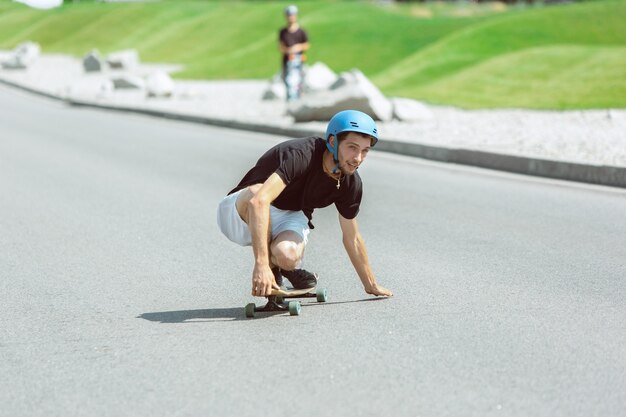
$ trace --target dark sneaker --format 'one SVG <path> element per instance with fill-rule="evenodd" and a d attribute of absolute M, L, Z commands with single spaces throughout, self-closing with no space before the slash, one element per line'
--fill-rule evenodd
<path fill-rule="evenodd" d="M 296 269 L 291 271 L 283 270 L 280 271 L 283 276 L 289 280 L 295 289 L 303 289 L 312 288 L 317 285 L 317 275 L 309 272 L 303 269 Z"/>
<path fill-rule="evenodd" d="M 275 268 L 271 268 L 272 272 L 273 272 L 276 283 L 279 287 L 282 287 L 283 283 L 283 278 L 279 267 L 273 267 Z"/>

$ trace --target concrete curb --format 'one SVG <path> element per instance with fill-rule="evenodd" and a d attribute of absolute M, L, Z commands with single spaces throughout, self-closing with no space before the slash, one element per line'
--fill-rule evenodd
<path fill-rule="evenodd" d="M 542 177 L 617 187 L 626 188 L 626 168 L 601 165 L 592 165 L 527 157 L 493 153 L 482 151 L 458 148 L 457 149 L 431 146 L 387 139 L 379 145 L 381 150 L 443 162 L 460 164 L 509 172 Z"/>
<path fill-rule="evenodd" d="M 466 165 L 527 175 L 608 186 L 626 188 L 626 168 L 602 165 L 593 165 L 520 156 L 501 154 L 469 149 L 438 147 L 388 138 L 384 138 L 375 149 L 378 150 L 442 162 Z M 15 83 L 0 79 L 0 83 L 32 93 L 55 99 L 64 101 L 71 105 L 142 114 L 163 118 L 211 125 L 228 128 L 294 137 L 310 136 L 312 135 L 323 136 L 324 132 L 315 130 L 245 122 L 234 120 L 189 115 L 150 109 L 112 105 L 63 98 Z"/>
<path fill-rule="evenodd" d="M 0 78 L 0 84 L 2 84 L 14 88 L 34 94 L 42 96 L 49 98 L 63 101 L 63 99 L 55 94 L 49 93 L 43 91 L 28 87 L 18 83 L 16 83 Z"/>

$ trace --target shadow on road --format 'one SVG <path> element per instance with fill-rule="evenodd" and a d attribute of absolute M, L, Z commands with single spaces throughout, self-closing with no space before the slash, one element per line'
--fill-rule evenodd
<path fill-rule="evenodd" d="M 245 319 L 244 308 L 217 308 L 215 309 L 205 309 L 191 310 L 171 311 L 144 313 L 137 317 L 154 322 L 167 323 L 180 323 L 199 322 L 240 320 Z"/>
<path fill-rule="evenodd" d="M 174 311 L 156 312 L 144 313 L 137 317 L 143 319 L 154 322 L 165 323 L 190 323 L 220 321 L 247 320 L 253 320 L 261 318 L 267 318 L 279 315 L 289 317 L 288 313 L 280 312 L 257 313 L 254 319 L 246 318 L 243 306 L 235 308 L 220 308 Z M 303 303 L 301 307 L 306 308 L 316 306 L 320 306 L 338 304 L 343 304 L 381 300 L 385 298 L 368 298 L 359 300 L 330 302 L 320 303 Z"/>

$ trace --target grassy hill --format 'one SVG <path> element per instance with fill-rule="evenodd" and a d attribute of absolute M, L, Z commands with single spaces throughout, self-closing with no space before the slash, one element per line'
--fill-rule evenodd
<path fill-rule="evenodd" d="M 40 43 L 46 52 L 61 52 L 83 55 L 94 47 L 105 53 L 124 48 L 137 48 L 143 60 L 186 64 L 186 70 L 179 76 L 191 78 L 266 78 L 278 71 L 280 60 L 277 48 L 277 30 L 284 25 L 283 10 L 285 2 L 220 2 L 180 0 L 154 3 L 110 3 L 80 2 L 49 11 L 38 11 L 10 3 L 0 5 L 0 48 L 9 48 L 21 41 L 31 39 Z M 421 22 L 406 14 L 402 8 L 394 10 L 356 2 L 308 2 L 301 4 L 301 24 L 308 30 L 312 46 L 309 56 L 310 61 L 324 61 L 337 72 L 357 67 L 370 76 L 400 61 L 420 48 L 447 34 L 481 19 L 477 18 L 454 19 L 445 17 Z"/>
<path fill-rule="evenodd" d="M 312 1 L 300 2 L 301 20 L 311 39 L 310 62 L 322 61 L 338 72 L 358 67 L 387 94 L 473 108 L 492 107 L 567 108 L 626 107 L 626 1 L 600 1 L 548 7 L 505 7 L 499 4 L 476 5 L 468 3 L 453 5 L 434 3 L 387 6 L 362 2 Z M 83 1 L 48 11 L 37 11 L 6 1 L 0 3 L 0 48 L 8 49 L 27 39 L 39 42 L 46 53 L 61 52 L 82 56 L 94 47 L 104 53 L 127 48 L 137 48 L 143 61 L 182 63 L 186 69 L 177 77 L 211 79 L 268 78 L 278 71 L 277 31 L 284 23 L 282 12 L 286 2 L 235 1 L 231 2 L 177 0 L 152 3 L 100 3 Z"/>
<path fill-rule="evenodd" d="M 613 2 L 591 2 L 555 7 L 547 7 L 499 17 L 457 31 L 420 50 L 374 77 L 374 81 L 387 93 L 426 98 L 431 102 L 450 103 L 467 107 L 504 106 L 550 108 L 625 107 L 626 101 L 626 1 Z"/>

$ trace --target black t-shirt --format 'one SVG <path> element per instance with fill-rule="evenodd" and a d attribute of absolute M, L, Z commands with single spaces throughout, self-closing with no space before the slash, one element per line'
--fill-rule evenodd
<path fill-rule="evenodd" d="M 306 33 L 302 28 L 298 28 L 295 32 L 289 32 L 288 28 L 282 28 L 279 33 L 279 41 L 283 43 L 285 46 L 290 47 L 296 44 L 304 43 L 308 42 L 308 37 Z M 283 54 L 283 66 L 286 65 L 288 58 L 287 54 Z"/>
<path fill-rule="evenodd" d="M 254 167 L 249 171 L 235 188 L 228 193 L 231 194 L 253 184 L 264 183 L 271 174 L 277 173 L 285 183 L 286 187 L 280 195 L 272 202 L 273 206 L 284 210 L 303 211 L 310 221 L 315 208 L 322 208 L 334 203 L 338 211 L 344 218 L 351 219 L 356 217 L 359 211 L 362 195 L 362 181 L 357 171 L 352 175 L 341 175 L 339 190 L 337 186 L 337 181 L 328 176 L 323 169 L 323 156 L 326 146 L 325 140 L 317 136 L 285 141 L 271 148 L 259 159 Z M 309 227 L 314 227 L 309 220 Z"/>

